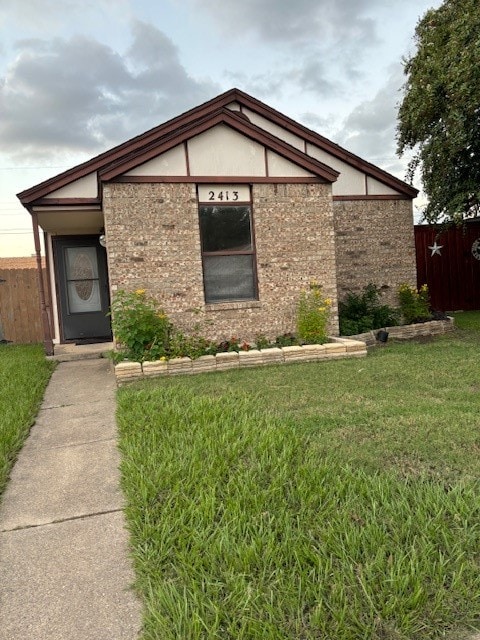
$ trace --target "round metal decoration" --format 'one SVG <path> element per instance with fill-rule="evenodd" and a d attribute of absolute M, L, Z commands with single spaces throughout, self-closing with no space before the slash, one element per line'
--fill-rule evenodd
<path fill-rule="evenodd" d="M 471 252 L 474 258 L 478 260 L 480 260 L 480 237 L 473 242 L 471 249 Z"/>

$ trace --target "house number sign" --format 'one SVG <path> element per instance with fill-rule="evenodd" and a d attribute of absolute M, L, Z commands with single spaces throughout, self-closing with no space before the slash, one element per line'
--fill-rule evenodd
<path fill-rule="evenodd" d="M 231 204 L 250 201 L 250 189 L 248 185 L 233 185 L 218 184 L 214 185 L 199 185 L 198 190 L 199 202 L 204 203 Z"/>

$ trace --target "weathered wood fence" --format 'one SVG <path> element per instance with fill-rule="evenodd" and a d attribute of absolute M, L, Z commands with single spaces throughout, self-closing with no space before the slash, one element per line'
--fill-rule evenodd
<path fill-rule="evenodd" d="M 36 269 L 4 269 L 0 268 L 0 338 L 16 343 L 34 343 L 43 341 L 43 334 L 38 287 L 38 277 Z M 44 268 L 44 281 L 46 281 Z"/>

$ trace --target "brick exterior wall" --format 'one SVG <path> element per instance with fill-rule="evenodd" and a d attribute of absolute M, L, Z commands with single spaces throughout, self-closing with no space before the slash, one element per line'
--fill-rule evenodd
<path fill-rule="evenodd" d="M 382 288 L 384 303 L 398 306 L 396 295 L 399 284 L 406 282 L 416 287 L 416 264 L 412 204 L 411 200 L 354 200 L 354 201 L 334 201 L 338 289 L 339 300 L 343 298 L 348 291 L 359 292 L 370 282 Z"/>
<path fill-rule="evenodd" d="M 330 332 L 338 334 L 336 263 L 331 186 L 324 184 L 254 184 L 252 190 L 253 227 L 255 235 L 259 300 L 251 302 L 226 303 L 205 305 L 204 298 L 197 201 L 195 185 L 178 183 L 111 183 L 104 186 L 104 212 L 108 251 L 109 273 L 112 296 L 119 289 L 133 290 L 143 288 L 157 299 L 174 323 L 187 332 L 200 322 L 202 335 L 217 340 L 228 339 L 233 335 L 246 340 L 253 340 L 260 332 L 270 338 L 295 329 L 295 309 L 301 289 L 314 280 L 323 286 L 324 293 L 334 301 Z"/>

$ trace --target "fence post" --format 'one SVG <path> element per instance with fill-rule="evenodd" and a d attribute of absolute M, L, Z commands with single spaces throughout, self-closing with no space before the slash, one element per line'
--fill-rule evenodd
<path fill-rule="evenodd" d="M 44 335 L 44 346 L 46 355 L 53 355 L 53 343 L 50 330 L 50 324 L 46 307 L 45 292 L 42 270 L 41 254 L 39 232 L 37 213 L 30 211 L 32 217 L 32 221 L 37 267 L 38 280 L 40 299 L 42 320 Z"/>

